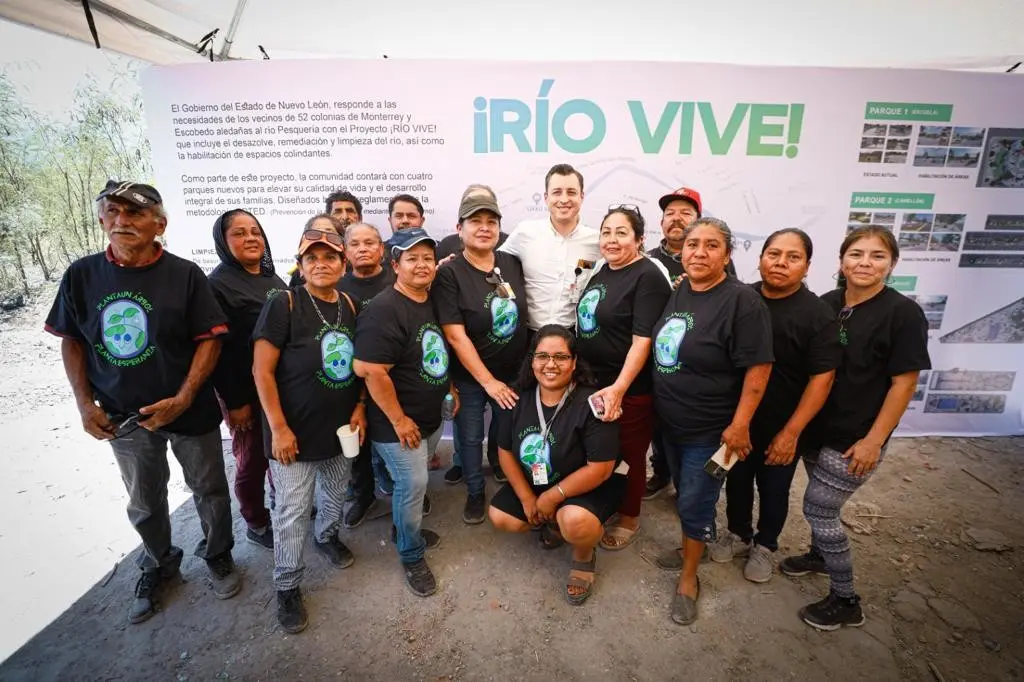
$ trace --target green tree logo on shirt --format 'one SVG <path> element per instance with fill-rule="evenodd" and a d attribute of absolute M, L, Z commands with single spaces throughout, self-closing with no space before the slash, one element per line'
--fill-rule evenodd
<path fill-rule="evenodd" d="M 519 458 L 528 473 L 532 471 L 532 466 L 537 463 L 543 463 L 548 482 L 553 480 L 553 473 L 551 463 L 551 447 L 549 443 L 541 438 L 540 433 L 531 433 L 523 438 L 519 450 Z M 532 481 L 532 477 L 527 479 Z"/>
<path fill-rule="evenodd" d="M 583 338 L 591 338 L 599 333 L 600 329 L 596 317 L 597 309 L 606 292 L 603 284 L 597 284 L 587 290 L 581 297 L 577 305 L 577 329 Z"/>
<path fill-rule="evenodd" d="M 513 336 L 517 329 L 519 318 L 518 306 L 514 300 L 491 295 L 488 305 L 491 315 L 491 332 L 497 341 L 506 340 Z"/>
<path fill-rule="evenodd" d="M 353 374 L 352 362 L 354 353 L 354 346 L 348 335 L 343 332 L 335 331 L 329 331 L 321 338 L 322 367 L 325 375 L 330 379 L 337 382 L 343 382 L 351 378 Z"/>
<path fill-rule="evenodd" d="M 132 359 L 144 353 L 149 343 L 148 318 L 142 306 L 131 300 L 121 299 L 108 304 L 101 313 L 101 323 L 103 346 L 115 358 L 122 360 Z"/>
<path fill-rule="evenodd" d="M 424 373 L 430 383 L 439 384 L 446 378 L 449 365 L 449 358 L 448 351 L 442 336 L 438 330 L 430 325 L 425 325 L 421 330 L 420 338 L 422 355 L 421 366 Z"/>
<path fill-rule="evenodd" d="M 689 313 L 675 313 L 667 319 L 657 335 L 654 344 L 654 355 L 658 371 L 666 373 L 671 373 L 677 371 L 680 365 L 679 360 L 680 347 L 688 330 L 693 328 L 693 319 Z"/>

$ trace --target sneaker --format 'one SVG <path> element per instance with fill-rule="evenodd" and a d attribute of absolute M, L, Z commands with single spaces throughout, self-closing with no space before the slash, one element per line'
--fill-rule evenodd
<path fill-rule="evenodd" d="M 317 550 L 322 554 L 334 565 L 342 569 L 349 567 L 354 563 L 355 557 L 349 548 L 335 534 L 326 542 L 315 541 L 314 544 Z"/>
<path fill-rule="evenodd" d="M 773 552 L 770 550 L 758 544 L 754 544 L 749 551 L 749 556 L 744 569 L 744 577 L 749 581 L 756 583 L 766 583 L 771 580 L 774 570 L 773 559 L 772 561 Z"/>
<path fill-rule="evenodd" d="M 346 529 L 353 529 L 359 526 L 369 515 L 376 505 L 376 497 L 366 502 L 356 499 L 350 506 L 344 516 L 343 524 Z"/>
<path fill-rule="evenodd" d="M 792 556 L 785 558 L 779 565 L 781 572 L 790 577 L 799 577 L 813 573 L 826 575 L 827 573 L 824 560 L 818 551 L 812 547 L 808 552 L 802 555 Z"/>
<path fill-rule="evenodd" d="M 463 471 L 461 466 L 452 466 L 444 475 L 444 480 L 446 484 L 452 485 L 456 485 L 462 482 L 463 478 Z"/>
<path fill-rule="evenodd" d="M 403 564 L 406 577 L 407 583 L 414 594 L 421 597 L 426 597 L 431 595 L 435 592 L 437 587 L 435 577 L 424 559 L 419 560 L 408 564 Z"/>
<path fill-rule="evenodd" d="M 249 528 L 246 531 L 246 538 L 250 543 L 268 550 L 273 551 L 274 547 L 274 538 L 272 528 L 268 525 L 262 529 L 262 531 Z"/>
<path fill-rule="evenodd" d="M 299 587 L 289 590 L 281 590 L 277 591 L 278 610 L 277 617 L 282 629 L 291 634 L 296 634 L 303 631 L 308 626 L 308 618 Z"/>
<path fill-rule="evenodd" d="M 160 569 L 155 570 L 143 571 L 135 587 L 135 598 L 129 609 L 129 619 L 131 624 L 137 624 L 146 621 L 156 613 L 157 605 L 156 594 L 159 588 L 167 581 Z"/>
<path fill-rule="evenodd" d="M 430 499 L 428 495 L 424 495 L 424 499 L 423 503 L 422 514 L 423 517 L 427 517 L 430 513 L 432 507 Z"/>
<path fill-rule="evenodd" d="M 506 483 L 508 479 L 500 466 L 500 465 L 492 467 L 492 471 L 494 479 L 497 483 Z"/>
<path fill-rule="evenodd" d="M 663 477 L 656 475 L 652 475 L 647 481 L 645 487 L 645 491 L 642 497 L 643 500 L 649 500 L 654 499 L 667 489 L 671 481 L 668 477 Z"/>
<path fill-rule="evenodd" d="M 477 525 L 483 523 L 486 513 L 485 497 L 483 493 L 473 495 L 469 495 L 464 506 L 463 516 L 463 520 L 466 524 L 473 525 Z"/>
<path fill-rule="evenodd" d="M 440 542 L 440 536 L 435 532 L 428 529 L 421 529 L 420 533 L 426 544 L 426 549 L 433 549 L 439 546 Z M 397 544 L 397 529 L 393 524 L 392 526 L 390 538 L 392 544 Z"/>
<path fill-rule="evenodd" d="M 716 542 L 708 545 L 710 559 L 717 563 L 728 563 L 735 557 L 741 557 L 746 556 L 750 553 L 751 542 L 745 542 L 738 536 L 731 532 L 727 532 L 724 536 L 720 537 Z"/>
<path fill-rule="evenodd" d="M 230 551 L 227 551 L 214 558 L 207 561 L 215 597 L 222 600 L 231 598 L 239 593 L 242 587 L 240 576 L 235 567 Z"/>
<path fill-rule="evenodd" d="M 800 610 L 799 615 L 805 623 L 819 630 L 830 631 L 836 630 L 844 626 L 849 627 L 858 627 L 864 624 L 865 620 L 860 604 L 860 597 L 842 598 L 831 591 L 826 598 L 820 601 L 804 607 Z"/>

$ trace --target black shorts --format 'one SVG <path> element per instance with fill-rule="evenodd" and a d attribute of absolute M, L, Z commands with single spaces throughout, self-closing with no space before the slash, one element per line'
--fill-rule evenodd
<path fill-rule="evenodd" d="M 611 477 L 595 489 L 584 494 L 568 498 L 558 506 L 572 505 L 581 507 L 592 513 L 603 524 L 617 511 L 625 494 L 627 483 L 626 475 L 613 473 Z M 491 498 L 490 505 L 526 523 L 527 519 L 522 504 L 511 485 L 506 483 Z M 532 486 L 534 493 L 539 495 L 555 485 L 544 486 Z"/>

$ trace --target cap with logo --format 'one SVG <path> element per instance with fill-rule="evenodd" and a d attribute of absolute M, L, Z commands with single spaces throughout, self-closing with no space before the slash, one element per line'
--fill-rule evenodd
<path fill-rule="evenodd" d="M 701 197 L 698 191 L 687 187 L 681 187 L 671 193 L 663 196 L 659 200 L 659 206 L 663 212 L 671 202 L 678 200 L 683 200 L 693 205 L 699 217 L 702 213 L 702 206 Z"/>
<path fill-rule="evenodd" d="M 501 220 L 502 215 L 495 199 L 491 196 L 482 192 L 470 194 L 463 199 L 460 204 L 458 215 L 460 221 L 467 219 L 479 211 L 486 210 L 494 214 Z"/>
<path fill-rule="evenodd" d="M 118 182 L 110 179 L 104 188 L 96 198 L 97 201 L 104 198 L 112 198 L 124 201 L 142 208 L 148 208 L 162 203 L 162 197 L 155 188 L 147 184 L 125 181 Z"/>
<path fill-rule="evenodd" d="M 436 250 L 437 242 L 422 228 L 413 228 L 396 231 L 390 238 L 388 243 L 393 259 L 397 260 L 397 253 L 406 251 L 418 244 L 427 242 Z"/>

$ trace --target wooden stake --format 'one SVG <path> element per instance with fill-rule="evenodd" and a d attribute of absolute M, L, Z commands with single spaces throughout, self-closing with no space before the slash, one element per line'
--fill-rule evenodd
<path fill-rule="evenodd" d="M 972 478 L 981 483 L 992 490 L 998 494 L 1001 494 L 1001 492 L 997 487 L 965 468 L 961 468 L 961 472 L 962 471 Z"/>

